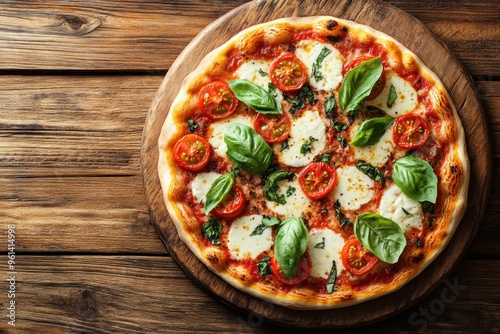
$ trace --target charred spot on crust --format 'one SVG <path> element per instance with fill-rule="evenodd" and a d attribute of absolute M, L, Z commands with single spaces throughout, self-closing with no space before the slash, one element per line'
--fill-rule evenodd
<path fill-rule="evenodd" d="M 424 256 L 423 254 L 419 254 L 419 255 L 412 257 L 411 261 L 416 264 L 417 264 L 423 260 Z"/>
<path fill-rule="evenodd" d="M 326 24 L 326 28 L 329 30 L 333 30 L 337 25 L 338 27 L 338 22 L 334 20 L 329 20 Z"/>
<path fill-rule="evenodd" d="M 328 36 L 326 37 L 330 42 L 335 43 L 339 42 L 342 39 L 338 36 Z"/>
<path fill-rule="evenodd" d="M 457 173 L 458 171 L 458 167 L 456 166 L 451 166 L 450 168 L 450 172 L 453 174 Z"/>

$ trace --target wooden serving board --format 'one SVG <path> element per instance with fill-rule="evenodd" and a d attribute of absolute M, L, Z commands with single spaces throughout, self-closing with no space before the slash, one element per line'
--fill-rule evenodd
<path fill-rule="evenodd" d="M 376 0 L 320 0 L 312 1 L 290 0 L 262 0 L 250 2 L 237 8 L 206 27 L 182 52 L 167 73 L 147 116 L 143 137 L 141 156 L 141 166 L 147 201 L 155 228 L 171 255 L 191 279 L 225 303 L 250 315 L 255 319 L 263 319 L 280 325 L 306 328 L 335 328 L 365 325 L 388 317 L 406 308 L 417 301 L 433 289 L 452 271 L 471 243 L 485 210 L 491 178 L 491 151 L 485 115 L 475 93 L 471 79 L 459 62 L 441 42 L 419 21 L 403 11 Z M 163 199 L 157 171 L 158 157 L 157 139 L 171 104 L 178 91 L 184 77 L 194 69 L 205 54 L 222 44 L 239 31 L 252 25 L 283 17 L 328 15 L 358 22 L 372 27 L 393 37 L 419 56 L 442 80 L 449 92 L 462 119 L 466 134 L 469 156 L 471 163 L 471 177 L 468 209 L 461 223 L 447 248 L 423 273 L 396 292 L 362 304 L 346 308 L 321 311 L 297 311 L 270 304 L 238 291 L 209 270 L 192 254 L 179 238 L 175 227 L 168 215 Z"/>

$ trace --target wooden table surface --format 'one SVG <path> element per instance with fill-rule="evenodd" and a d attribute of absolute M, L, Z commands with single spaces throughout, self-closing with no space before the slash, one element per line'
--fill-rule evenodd
<path fill-rule="evenodd" d="M 146 115 L 163 77 L 176 57 L 198 32 L 214 20 L 248 0 L 134 1 L 130 0 L 18 1 L 0 1 L 0 246 L 2 250 L 0 294 L 0 333 L 274 333 L 282 330 L 252 314 L 240 314 L 197 287 L 171 258 L 152 227 L 145 199 L 140 168 L 141 138 Z M 441 333 L 500 333 L 500 169 L 500 7 L 497 0 L 468 1 L 390 0 L 390 4 L 407 12 L 426 24 L 462 62 L 474 80 L 489 124 L 493 162 L 491 190 L 486 212 L 473 243 L 456 270 L 428 296 L 395 316 L 364 328 L 345 332 L 393 333 L 412 332 Z"/>

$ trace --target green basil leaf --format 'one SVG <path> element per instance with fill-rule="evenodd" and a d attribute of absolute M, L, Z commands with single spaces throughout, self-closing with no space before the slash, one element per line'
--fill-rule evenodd
<path fill-rule="evenodd" d="M 241 101 L 254 110 L 259 113 L 268 114 L 282 114 L 282 109 L 281 104 L 268 92 L 257 84 L 245 79 L 236 79 L 227 83 L 235 95 L 237 99 Z"/>
<path fill-rule="evenodd" d="M 284 170 L 278 170 L 268 175 L 264 187 L 264 194 L 267 199 L 275 202 L 281 204 L 285 204 L 286 202 L 285 196 L 283 194 L 279 195 L 277 192 L 278 186 L 277 182 L 282 180 L 289 179 L 289 180 L 293 179 L 295 175 L 293 172 L 289 172 Z"/>
<path fill-rule="evenodd" d="M 307 100 L 311 106 L 315 105 L 317 101 L 314 97 L 313 91 L 309 85 L 305 84 L 299 91 L 297 95 L 292 96 L 285 93 L 283 96 L 285 100 L 291 103 L 289 110 L 289 112 L 293 113 L 298 110 L 305 108 Z"/>
<path fill-rule="evenodd" d="M 306 141 L 304 144 L 303 143 L 300 149 L 300 153 L 304 155 L 312 151 L 312 146 L 313 142 L 318 140 L 311 136 Z"/>
<path fill-rule="evenodd" d="M 290 196 L 294 193 L 295 193 L 296 190 L 297 189 L 291 186 L 290 185 L 286 192 L 286 196 L 288 197 Z"/>
<path fill-rule="evenodd" d="M 353 223 L 351 219 L 347 218 L 343 212 L 341 210 L 341 205 L 339 201 L 340 200 L 336 200 L 334 204 L 334 207 L 337 218 L 339 220 L 339 224 L 341 227 L 345 225 L 352 225 Z"/>
<path fill-rule="evenodd" d="M 375 181 L 382 181 L 382 184 L 384 184 L 385 177 L 383 173 L 377 168 L 366 162 L 362 160 L 358 160 L 355 166 L 366 175 L 368 176 Z"/>
<path fill-rule="evenodd" d="M 317 158 L 315 157 L 313 160 L 316 162 L 324 162 L 330 164 L 331 162 L 331 158 L 333 154 L 334 153 L 326 152 L 328 153 L 324 153 L 321 157 Z"/>
<path fill-rule="evenodd" d="M 299 260 L 304 253 L 307 247 L 308 235 L 308 231 L 302 218 L 298 217 L 289 217 L 281 223 L 275 237 L 274 253 L 277 261 L 287 278 L 290 279 L 294 276 Z"/>
<path fill-rule="evenodd" d="M 220 232 L 222 231 L 222 227 L 223 227 L 220 221 L 217 218 L 210 216 L 208 222 L 203 224 L 202 229 L 202 235 L 206 238 L 213 244 L 215 245 L 220 244 Z"/>
<path fill-rule="evenodd" d="M 268 256 L 264 256 L 258 263 L 257 265 L 259 274 L 260 277 L 265 276 L 271 274 L 272 274 L 269 263 L 270 259 L 270 257 Z"/>
<path fill-rule="evenodd" d="M 226 153 L 230 160 L 234 165 L 251 174 L 256 174 L 264 172 L 268 168 L 272 161 L 273 156 L 273 152 L 269 145 L 264 140 L 253 128 L 239 123 L 234 123 L 229 125 L 224 134 L 224 141 L 227 146 L 227 151 Z"/>
<path fill-rule="evenodd" d="M 382 117 L 378 118 L 374 118 L 364 121 L 357 129 L 355 133 L 354 137 L 349 144 L 359 147 L 364 147 L 376 144 L 385 133 L 392 123 L 394 119 L 390 117 Z"/>
<path fill-rule="evenodd" d="M 358 215 L 354 227 L 354 234 L 363 246 L 375 255 L 381 260 L 392 265 L 397 262 L 406 245 L 406 239 L 400 226 L 392 220 L 373 213 Z"/>
<path fill-rule="evenodd" d="M 264 77 L 268 75 L 268 73 L 267 73 L 261 69 L 259 67 L 258 72 L 262 77 Z"/>
<path fill-rule="evenodd" d="M 190 132 L 194 132 L 199 126 L 194 120 L 190 118 L 187 122 L 188 126 Z"/>
<path fill-rule="evenodd" d="M 219 204 L 220 204 L 232 188 L 234 182 L 235 172 L 231 171 L 220 176 L 213 182 L 209 190 L 206 195 L 204 206 L 204 210 L 205 216 L 212 210 Z"/>
<path fill-rule="evenodd" d="M 327 291 L 327 293 L 331 293 L 338 290 L 338 287 L 334 285 L 337 278 L 337 272 L 336 263 L 337 262 L 333 261 L 332 267 L 328 278 L 326 287 Z"/>
<path fill-rule="evenodd" d="M 325 247 L 325 239 L 323 236 L 322 241 L 322 242 L 316 244 L 315 247 L 317 249 L 324 249 Z"/>
<path fill-rule="evenodd" d="M 267 228 L 276 225 L 280 224 L 281 221 L 277 218 L 276 217 L 264 216 L 262 219 L 261 224 L 256 227 L 250 235 L 251 236 L 257 235 L 261 235 L 264 231 Z"/>
<path fill-rule="evenodd" d="M 358 66 L 349 71 L 346 75 L 339 91 L 339 103 L 341 108 L 344 113 L 349 113 L 353 111 L 358 111 L 366 98 L 370 93 L 374 85 L 381 75 L 383 68 L 380 56 L 364 62 L 363 62 Z"/>
<path fill-rule="evenodd" d="M 269 93 L 272 97 L 277 98 L 278 95 L 276 86 L 274 86 L 270 81 L 268 84 L 268 91 Z"/>
<path fill-rule="evenodd" d="M 320 70 L 323 61 L 325 57 L 329 55 L 331 52 L 331 50 L 325 47 L 324 46 L 313 65 L 311 73 L 311 76 L 314 77 L 317 82 L 324 78 Z"/>
<path fill-rule="evenodd" d="M 280 152 L 282 152 L 287 149 L 289 148 L 288 140 L 286 140 L 282 142 L 280 148 Z"/>
<path fill-rule="evenodd" d="M 395 183 L 402 191 L 408 197 L 421 202 L 427 201 L 434 204 L 436 202 L 437 194 L 437 186 L 438 180 L 431 165 L 426 161 L 411 155 L 408 155 L 397 160 L 394 164 L 392 177 Z"/>
<path fill-rule="evenodd" d="M 391 107 L 392 105 L 395 101 L 397 97 L 397 93 L 394 86 L 391 83 L 391 85 L 388 97 L 387 106 L 387 107 Z"/>
<path fill-rule="evenodd" d="M 332 118 L 334 113 L 335 113 L 337 106 L 337 105 L 334 93 L 333 95 L 332 93 L 324 103 L 324 109 L 325 113 L 328 117 Z"/>
<path fill-rule="evenodd" d="M 344 136 L 338 136 L 336 137 L 339 142 L 341 146 L 341 147 L 346 148 L 348 145 L 347 141 Z"/>

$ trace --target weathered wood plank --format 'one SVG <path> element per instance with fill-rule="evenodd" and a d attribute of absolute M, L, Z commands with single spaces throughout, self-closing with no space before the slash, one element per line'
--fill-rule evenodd
<path fill-rule="evenodd" d="M 16 249 L 20 252 L 49 252 L 120 253 L 167 254 L 164 247 L 151 224 L 140 176 L 131 177 L 81 177 L 0 179 L 0 218 L 3 224 L 16 224 Z"/>
<path fill-rule="evenodd" d="M 193 284 L 169 257 L 53 256 L 26 256 L 18 255 L 16 265 L 16 328 L 9 326 L 6 319 L 0 323 L 0 331 L 7 333 L 145 333 L 157 332 L 194 333 L 200 332 L 217 333 L 280 333 L 282 329 L 263 322 L 261 318 L 240 314 L 214 299 Z M 418 331 L 456 333 L 498 333 L 500 326 L 500 316 L 498 298 L 499 289 L 497 279 L 500 272 L 498 261 L 464 261 L 448 279 L 425 298 L 402 313 L 384 321 L 364 328 L 367 333 L 397 333 Z M 3 292 L 0 296 L 3 306 L 7 300 L 7 294 Z"/>
<path fill-rule="evenodd" d="M 106 70 L 166 70 L 192 38 L 212 21 L 249 0 L 226 1 L 222 0 L 212 1 L 191 0 L 168 2 L 144 1 L 140 2 L 124 1 L 75 1 L 69 2 L 54 0 L 37 3 L 17 0 L 0 3 L 0 69 L 11 69 Z M 463 62 L 471 73 L 478 76 L 500 75 L 495 56 L 500 48 L 500 33 L 498 16 L 493 9 L 497 6 L 496 0 L 486 0 L 479 4 L 465 0 L 451 2 L 443 1 L 428 1 L 417 3 L 413 1 L 391 0 L 389 3 L 406 11 L 426 23 L 429 28 L 440 37 Z"/>

